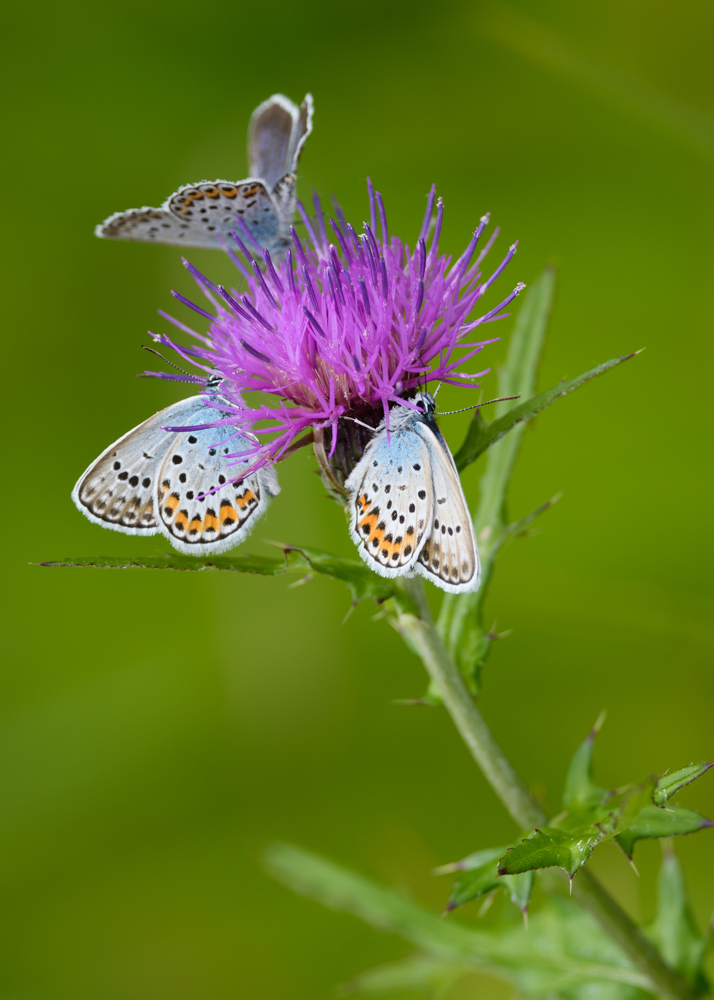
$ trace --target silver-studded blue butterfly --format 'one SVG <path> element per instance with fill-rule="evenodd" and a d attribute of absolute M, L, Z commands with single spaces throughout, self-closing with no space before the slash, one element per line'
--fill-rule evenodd
<path fill-rule="evenodd" d="M 205 395 L 198 395 L 180 401 L 155 414 L 109 446 L 88 468 L 76 483 L 71 496 L 78 509 L 94 523 L 129 535 L 150 535 L 161 533 L 181 553 L 194 555 L 217 554 L 242 542 L 265 512 L 271 498 L 281 491 L 273 467 L 263 468 L 238 484 L 231 482 L 249 462 L 238 463 L 226 457 L 247 447 L 248 438 L 232 436 L 229 444 L 224 440 L 233 428 L 210 428 L 188 431 L 163 430 L 167 426 L 192 426 L 215 421 L 225 414 L 208 403 Z"/>
<path fill-rule="evenodd" d="M 480 566 L 473 525 L 454 460 L 434 418 L 435 404 L 433 397 L 425 392 L 416 395 L 412 401 L 418 409 L 398 406 L 391 410 L 389 437 L 384 420 L 345 484 L 349 497 L 350 533 L 363 560 L 377 573 L 386 577 L 421 575 L 449 593 L 462 593 L 477 590 L 479 583 Z"/>
<path fill-rule="evenodd" d="M 259 246 L 279 256 L 287 245 L 296 205 L 296 172 L 302 149 L 312 129 L 313 100 L 309 93 L 299 108 L 285 96 L 277 94 L 264 101 L 253 113 L 248 130 L 248 155 L 251 177 L 237 182 L 218 180 L 183 186 L 166 200 L 160 208 L 143 207 L 113 214 L 95 229 L 96 236 L 104 238 L 221 249 L 241 218 Z"/>

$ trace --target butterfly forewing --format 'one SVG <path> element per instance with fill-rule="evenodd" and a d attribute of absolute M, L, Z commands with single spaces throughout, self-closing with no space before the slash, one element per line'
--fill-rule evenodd
<path fill-rule="evenodd" d="M 459 593 L 477 589 L 479 581 L 479 561 L 472 521 L 457 472 L 447 446 L 436 428 L 425 422 L 419 425 L 417 432 L 428 441 L 433 498 L 431 529 L 420 552 L 416 568 L 417 572 L 449 592 Z"/>
<path fill-rule="evenodd" d="M 210 429 L 181 433 L 168 451 L 159 471 L 157 497 L 161 531 L 178 550 L 187 554 L 218 553 L 243 541 L 263 514 L 270 499 L 280 491 L 274 469 L 262 470 L 236 485 L 230 481 L 240 474 L 241 465 L 237 465 L 227 456 L 246 447 L 246 439 L 241 436 L 226 440 L 225 428 Z M 220 412 L 213 409 L 214 420 Z"/>
<path fill-rule="evenodd" d="M 429 476 L 429 459 L 426 443 L 413 429 L 413 417 L 400 415 L 393 419 L 389 442 L 385 429 L 380 429 L 346 483 L 350 498 L 350 527 L 352 536 L 364 561 L 381 575 L 391 577 L 402 575 L 414 567 L 432 520 L 432 494 Z"/>
<path fill-rule="evenodd" d="M 308 93 L 300 109 L 282 95 L 274 95 L 256 109 L 251 118 L 248 134 L 248 158 L 252 175 L 263 179 L 271 191 L 285 174 L 296 171 L 301 149 L 311 130 L 312 112 L 312 97 Z"/>

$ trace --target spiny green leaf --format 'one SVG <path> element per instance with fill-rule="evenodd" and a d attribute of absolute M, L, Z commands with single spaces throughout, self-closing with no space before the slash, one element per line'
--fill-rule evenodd
<path fill-rule="evenodd" d="M 471 854 L 455 862 L 443 865 L 434 869 L 433 874 L 438 875 L 464 871 L 465 872 L 480 868 L 492 861 L 496 860 L 503 855 L 508 848 L 506 845 L 502 847 L 486 848 Z"/>
<path fill-rule="evenodd" d="M 527 931 L 521 923 L 494 931 L 477 930 L 452 920 L 441 920 L 405 898 L 327 860 L 289 845 L 274 845 L 266 852 L 266 864 L 271 874 L 297 891 L 335 909 L 351 913 L 377 928 L 399 934 L 419 948 L 427 958 L 482 969 L 503 977 L 530 995 L 541 997 L 563 992 L 580 984 L 617 983 L 647 989 L 650 983 L 623 955 L 594 921 L 569 900 L 550 898 L 532 919 Z"/>
<path fill-rule="evenodd" d="M 156 569 L 200 572 L 217 570 L 271 576 L 284 574 L 287 569 L 303 569 L 338 579 L 349 586 L 355 603 L 369 598 L 381 603 L 391 598 L 397 599 L 401 610 L 410 610 L 411 606 L 404 592 L 391 581 L 380 577 L 360 561 L 341 558 L 318 549 L 284 545 L 276 545 L 283 552 L 283 558 L 277 559 L 252 555 L 239 555 L 231 557 L 194 557 L 169 554 L 148 558 L 97 557 L 81 559 L 74 558 L 41 563 L 42 566 L 120 569 Z"/>
<path fill-rule="evenodd" d="M 292 562 L 305 566 L 314 572 L 340 580 L 349 586 L 355 602 L 367 599 L 372 599 L 380 603 L 390 598 L 398 597 L 401 602 L 406 601 L 406 596 L 396 585 L 394 581 L 380 577 L 370 569 L 361 561 L 341 558 L 318 549 L 284 545 L 278 545 Z"/>
<path fill-rule="evenodd" d="M 510 895 L 511 902 L 525 915 L 527 911 L 531 896 L 534 878 L 534 873 L 531 871 L 526 872 L 514 875 L 504 875 L 500 877 Z"/>
<path fill-rule="evenodd" d="M 552 388 L 514 407 L 503 416 L 488 424 L 481 418 L 476 429 L 469 428 L 465 442 L 454 457 L 457 467 L 461 471 L 476 460 L 485 451 L 497 442 L 516 426 L 530 420 L 558 399 L 568 394 L 587 382 L 635 356 L 639 351 L 623 356 L 617 357 L 594 367 L 578 376 L 561 382 Z"/>
<path fill-rule="evenodd" d="M 676 806 L 670 806 L 663 808 L 653 805 L 646 805 L 639 813 L 632 824 L 623 832 L 616 835 L 615 840 L 627 856 L 631 860 L 635 843 L 639 840 L 686 835 L 714 825 L 710 820 L 695 811 Z"/>
<path fill-rule="evenodd" d="M 500 888 L 505 889 L 516 906 L 525 914 L 530 898 L 533 878 L 531 872 L 508 876 L 499 875 L 497 860 L 509 849 L 505 847 L 486 849 L 475 853 L 454 864 L 441 867 L 436 873 L 443 873 L 456 870 L 466 872 L 454 885 L 447 908 L 447 912 L 490 892 Z"/>
<path fill-rule="evenodd" d="M 473 955 L 477 957 L 481 946 L 488 944 L 488 936 L 483 932 L 475 932 L 455 921 L 442 920 L 405 898 L 397 892 L 383 887 L 358 874 L 317 855 L 288 844 L 273 844 L 266 851 L 264 859 L 268 872 L 297 892 L 315 899 L 331 909 L 350 912 L 372 926 L 398 934 L 431 956 L 450 958 Z"/>
<path fill-rule="evenodd" d="M 607 794 L 606 790 L 595 785 L 592 779 L 594 741 L 601 727 L 605 715 L 601 715 L 586 739 L 580 744 L 572 758 L 567 772 L 562 802 L 563 810 L 582 810 L 597 806 L 601 803 Z"/>
<path fill-rule="evenodd" d="M 252 555 L 240 555 L 233 557 L 194 557 L 168 553 L 152 557 L 101 557 L 71 558 L 39 563 L 45 567 L 64 567 L 118 569 L 148 569 L 190 571 L 196 572 L 217 570 L 270 576 L 283 574 L 286 570 L 285 559 L 275 559 Z"/>
<path fill-rule="evenodd" d="M 348 982 L 342 985 L 340 992 L 343 996 L 384 994 L 396 992 L 409 991 L 428 992 L 430 996 L 434 990 L 444 991 L 465 974 L 473 973 L 473 966 L 465 962 L 455 962 L 443 961 L 419 955 L 414 955 L 400 961 L 382 965 L 366 971 Z"/>
<path fill-rule="evenodd" d="M 706 763 L 691 764 L 683 768 L 663 776 L 658 781 L 653 797 L 656 805 L 663 806 L 678 791 L 683 787 L 689 784 L 708 771 L 712 766 L 712 762 Z"/>
<path fill-rule="evenodd" d="M 664 853 L 658 877 L 658 897 L 657 914 L 654 922 L 648 929 L 649 934 L 658 946 L 665 961 L 679 971 L 689 983 L 704 994 L 708 986 L 703 968 L 706 939 L 697 929 L 690 907 L 687 891 L 681 866 L 671 846 L 664 847 L 670 842 L 663 842 Z"/>
<path fill-rule="evenodd" d="M 498 866 L 497 859 L 489 863 L 469 871 L 455 883 L 447 907 L 447 913 L 458 907 L 465 904 L 500 887 Z"/>
<path fill-rule="evenodd" d="M 545 827 L 539 830 L 535 830 L 531 836 L 509 850 L 499 862 L 499 875 L 515 874 L 548 867 L 562 867 L 571 878 L 589 857 L 595 846 L 604 836 L 603 831 L 592 825 L 573 831 L 568 831 L 554 827 Z"/>

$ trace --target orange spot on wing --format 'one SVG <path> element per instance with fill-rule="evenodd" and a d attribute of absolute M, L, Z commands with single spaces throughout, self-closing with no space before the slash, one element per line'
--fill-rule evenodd
<path fill-rule="evenodd" d="M 221 524 L 222 526 L 227 519 L 232 520 L 237 520 L 237 513 L 235 509 L 232 505 L 226 505 L 225 507 L 221 506 L 219 514 Z"/>
<path fill-rule="evenodd" d="M 202 528 L 204 531 L 208 528 L 212 528 L 215 530 L 217 530 L 219 526 L 218 519 L 215 515 L 206 514 L 202 524 Z"/>
<path fill-rule="evenodd" d="M 251 501 L 257 500 L 254 494 L 251 490 L 247 490 L 242 496 L 236 497 L 236 501 L 241 510 L 245 509 Z"/>

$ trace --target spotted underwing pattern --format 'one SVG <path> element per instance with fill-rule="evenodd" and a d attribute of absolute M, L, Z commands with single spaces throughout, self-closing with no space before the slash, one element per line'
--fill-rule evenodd
<path fill-rule="evenodd" d="M 477 590 L 480 570 L 473 525 L 453 458 L 434 418 L 435 400 L 427 393 L 419 393 L 414 399 L 417 410 L 399 406 L 390 411 L 390 436 L 383 421 L 345 485 L 349 496 L 350 532 L 364 561 L 376 572 L 385 577 L 422 575 L 450 594 Z"/>
<path fill-rule="evenodd" d="M 95 229 L 96 236 L 105 238 L 219 249 L 226 246 L 240 218 L 260 246 L 278 257 L 287 246 L 296 205 L 296 179 L 298 163 L 304 144 L 312 129 L 313 101 L 309 93 L 299 108 L 282 95 L 274 95 L 253 111 L 248 132 L 248 156 L 252 177 L 236 182 L 217 180 L 183 186 L 166 200 L 160 208 L 146 207 L 115 213 Z M 238 226 L 239 236 L 245 232 Z"/>
<path fill-rule="evenodd" d="M 94 523 L 131 535 L 163 534 L 178 551 L 193 555 L 218 554 L 242 542 L 265 512 L 271 498 L 281 492 L 275 471 L 271 466 L 260 470 L 238 484 L 231 482 L 249 462 L 238 463 L 228 456 L 245 449 L 248 442 L 243 435 L 230 437 L 234 428 L 210 428 L 188 431 L 166 431 L 165 426 L 192 426 L 221 419 L 221 411 L 207 402 L 207 397 L 199 395 L 181 401 L 157 413 L 112 444 L 93 462 L 76 483 L 71 496 L 78 509 Z"/>

